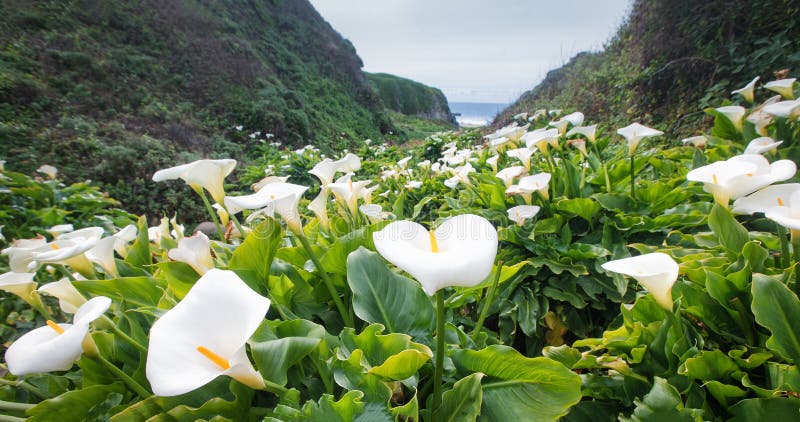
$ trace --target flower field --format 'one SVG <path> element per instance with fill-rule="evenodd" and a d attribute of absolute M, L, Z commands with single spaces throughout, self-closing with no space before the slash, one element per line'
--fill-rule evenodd
<path fill-rule="evenodd" d="M 260 165 L 239 168 L 233 159 L 194 161 L 155 172 L 155 183 L 187 184 L 203 199 L 210 221 L 194 234 L 178 209 L 155 225 L 123 211 L 88 182 L 64 185 L 55 167 L 43 165 L 36 176 L 17 173 L 8 162 L 0 173 L 2 236 L 0 338 L 5 347 L 0 372 L 0 420 L 31 420 L 478 421 L 731 420 L 797 419 L 800 402 L 800 184 L 794 183 L 800 151 L 800 103 L 794 78 L 762 83 L 757 79 L 731 94 L 730 101 L 705 111 L 714 119 L 707 132 L 684 140 L 634 122 L 625 128 L 609 127 L 578 112 L 535 110 L 517 115 L 512 124 L 487 135 L 474 130 L 436 134 L 417 146 L 400 148 L 366 140 L 356 149 L 328 158 L 311 145 L 294 151 L 274 140 L 262 143 Z M 239 184 L 225 184 L 235 174 Z"/>

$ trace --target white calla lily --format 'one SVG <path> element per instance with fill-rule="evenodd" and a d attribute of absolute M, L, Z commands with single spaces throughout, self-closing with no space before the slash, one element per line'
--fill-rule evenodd
<path fill-rule="evenodd" d="M 495 140 L 503 137 L 507 138 L 511 142 L 518 140 L 528 128 L 530 124 L 520 126 L 515 122 L 498 130 L 488 135 L 485 135 L 484 138 L 491 140 Z"/>
<path fill-rule="evenodd" d="M 355 215 L 357 211 L 357 205 L 361 190 L 371 183 L 371 181 L 353 181 L 349 178 L 346 180 L 340 178 L 337 182 L 328 185 L 329 189 L 333 192 L 338 201 L 347 206 L 351 213 Z"/>
<path fill-rule="evenodd" d="M 687 174 L 687 180 L 704 183 L 704 190 L 712 194 L 716 202 L 723 206 L 727 207 L 730 199 L 735 199 L 749 194 L 771 184 L 791 178 L 796 172 L 796 164 L 790 160 L 780 160 L 770 164 L 767 159 L 758 154 L 747 154 L 733 157 L 725 161 L 720 161 L 694 169 Z"/>
<path fill-rule="evenodd" d="M 99 296 L 88 301 L 77 310 L 73 319 L 73 324 L 62 323 L 58 324 L 48 320 L 48 325 L 37 328 L 27 333 L 15 341 L 8 349 L 5 354 L 5 359 L 9 372 L 18 376 L 27 374 L 69 370 L 83 353 L 82 344 L 89 331 L 89 324 L 103 314 L 111 306 L 111 300 L 106 297 Z"/>
<path fill-rule="evenodd" d="M 540 173 L 533 175 L 521 178 L 518 184 L 520 190 L 529 193 L 538 192 L 545 200 L 549 199 L 549 183 L 552 177 L 550 173 Z"/>
<path fill-rule="evenodd" d="M 57 168 L 51 165 L 46 164 L 41 166 L 37 169 L 37 172 L 47 175 L 50 180 L 55 179 L 57 176 L 58 172 Z"/>
<path fill-rule="evenodd" d="M 225 195 L 223 183 L 224 178 L 232 172 L 238 162 L 233 159 L 229 159 L 211 160 L 205 159 L 157 171 L 151 179 L 156 182 L 178 179 L 182 179 L 191 187 L 196 191 L 200 192 L 201 188 L 207 190 L 216 202 L 221 203 L 224 201 Z"/>
<path fill-rule="evenodd" d="M 637 280 L 648 292 L 652 294 L 658 304 L 668 311 L 672 311 L 673 305 L 671 290 L 679 274 L 679 267 L 672 257 L 663 253 L 656 252 L 607 262 L 602 265 L 605 270 L 630 276 Z"/>
<path fill-rule="evenodd" d="M 759 137 L 749 142 L 743 154 L 762 154 L 769 151 L 775 151 L 779 145 L 783 143 L 783 141 L 776 141 L 769 137 Z"/>
<path fill-rule="evenodd" d="M 756 84 L 760 78 L 758 75 L 752 81 L 743 87 L 739 89 L 735 90 L 730 93 L 733 95 L 738 94 L 742 96 L 746 101 L 750 103 L 754 103 L 754 91 Z"/>
<path fill-rule="evenodd" d="M 448 218 L 435 230 L 429 231 L 419 224 L 409 221 L 399 221 L 389 224 L 382 230 L 373 234 L 373 238 L 376 249 L 387 260 L 413 276 L 421 285 L 426 294 L 431 296 L 442 288 L 454 286 L 470 287 L 478 284 L 486 278 L 491 271 L 497 250 L 498 242 L 496 230 L 486 218 L 468 214 Z"/>
<path fill-rule="evenodd" d="M 637 122 L 635 122 L 628 126 L 617 130 L 617 134 L 621 135 L 627 140 L 629 153 L 632 156 L 637 148 L 641 140 L 645 138 L 659 136 L 663 135 L 663 132 L 643 125 Z"/>
<path fill-rule="evenodd" d="M 581 155 L 581 157 L 588 157 L 588 152 L 586 146 L 586 140 L 582 138 L 574 138 L 576 139 L 571 139 L 567 141 L 567 144 L 577 149 Z"/>
<path fill-rule="evenodd" d="M 498 163 L 500 156 L 498 155 L 493 155 L 493 156 L 486 159 L 486 163 L 490 166 L 495 173 L 497 173 L 498 169 Z"/>
<path fill-rule="evenodd" d="M 108 236 L 97 241 L 94 247 L 86 251 L 86 257 L 91 262 L 98 264 L 103 269 L 106 274 L 112 278 L 117 278 L 119 275 L 116 264 L 114 254 L 114 249 L 118 239 L 112 236 Z"/>
<path fill-rule="evenodd" d="M 59 306 L 63 312 L 73 314 L 87 301 L 74 286 L 70 280 L 66 278 L 59 279 L 60 280 L 42 285 L 37 290 L 39 293 L 55 297 L 59 300 Z"/>
<path fill-rule="evenodd" d="M 15 240 L 10 247 L 2 250 L 2 254 L 8 256 L 9 262 L 9 267 L 11 271 L 21 273 L 30 271 L 29 266 L 33 261 L 33 252 L 37 250 L 48 243 L 46 239 L 43 236 L 39 235 L 37 237 L 29 239 L 23 239 Z"/>
<path fill-rule="evenodd" d="M 261 189 L 265 186 L 271 183 L 286 183 L 290 176 L 274 176 L 270 175 L 263 178 L 259 181 L 251 185 L 251 189 L 255 192 L 259 191 Z M 213 205 L 218 205 L 217 203 Z"/>
<path fill-rule="evenodd" d="M 591 143 L 596 143 L 596 136 L 597 124 L 589 126 L 576 126 L 569 130 L 566 135 L 567 137 L 572 136 L 578 134 L 585 136 L 587 140 Z"/>
<path fill-rule="evenodd" d="M 511 186 L 516 178 L 521 176 L 526 172 L 526 168 L 522 166 L 511 166 L 513 167 L 508 167 L 496 173 L 496 177 L 502 180 L 507 188 Z"/>
<path fill-rule="evenodd" d="M 790 199 L 794 193 L 800 191 L 800 183 L 788 183 L 790 184 L 771 185 L 757 191 L 749 195 L 736 199 L 733 204 L 732 211 L 735 214 L 746 214 L 751 215 L 755 213 L 765 213 L 772 208 L 778 206 L 789 206 Z"/>
<path fill-rule="evenodd" d="M 491 148 L 500 150 L 499 149 L 512 142 L 512 140 L 506 137 L 498 137 L 500 138 L 495 138 L 490 140 L 489 144 Z"/>
<path fill-rule="evenodd" d="M 704 148 L 707 144 L 707 137 L 702 135 L 692 137 L 686 138 L 681 140 L 682 144 L 687 145 L 692 145 L 698 148 Z"/>
<path fill-rule="evenodd" d="M 18 272 L 8 272 L 0 275 L 0 289 L 18 296 L 26 302 L 30 303 L 32 299 L 31 293 L 36 289 L 37 283 L 33 279 L 36 273 Z"/>
<path fill-rule="evenodd" d="M 420 188 L 423 184 L 423 182 L 421 181 L 412 180 L 407 182 L 404 187 L 411 190 Z"/>
<path fill-rule="evenodd" d="M 211 243 L 208 237 L 203 233 L 198 231 L 195 235 L 189 237 L 185 237 L 178 242 L 178 247 L 168 250 L 168 257 L 173 260 L 185 263 L 191 266 L 198 274 L 202 275 L 214 268 L 214 262 L 211 253 Z"/>
<path fill-rule="evenodd" d="M 268 184 L 254 194 L 238 196 L 226 196 L 224 199 L 225 206 L 232 215 L 246 209 L 259 209 L 264 207 L 268 204 L 281 198 L 294 195 L 300 196 L 309 188 L 305 186 L 288 183 L 283 183 L 278 182 Z"/>
<path fill-rule="evenodd" d="M 525 169 L 529 171 L 530 169 L 531 156 L 533 155 L 535 148 L 533 149 L 526 147 L 522 147 L 524 148 L 520 148 L 506 151 L 506 154 L 510 157 L 515 158 L 522 162 Z"/>
<path fill-rule="evenodd" d="M 527 147 L 530 148 L 534 147 L 546 154 L 548 151 L 548 146 L 558 147 L 559 133 L 557 129 L 551 129 L 547 130 L 543 129 L 538 129 L 534 131 L 526 133 L 522 139 Z"/>
<path fill-rule="evenodd" d="M 763 112 L 772 116 L 790 119 L 800 119 L 800 99 L 790 101 L 782 101 L 768 104 L 763 107 Z"/>
<path fill-rule="evenodd" d="M 263 388 L 265 384 L 263 379 L 254 369 L 246 354 L 246 343 L 264 319 L 271 302 L 247 286 L 234 272 L 212 269 L 201 277 L 190 290 L 182 301 L 156 321 L 151 328 L 146 367 L 146 375 L 154 393 L 159 396 L 174 396 L 192 391 L 206 384 L 221 375 L 229 376 L 253 388 Z"/>
<path fill-rule="evenodd" d="M 717 113 L 722 115 L 731 122 L 736 129 L 740 132 L 742 131 L 742 122 L 746 112 L 745 108 L 740 106 L 725 106 L 714 109 Z"/>
<path fill-rule="evenodd" d="M 540 206 L 530 205 L 520 205 L 511 208 L 507 210 L 508 217 L 513 221 L 519 225 L 523 225 L 525 221 L 537 215 L 540 210 Z"/>
<path fill-rule="evenodd" d="M 330 227 L 330 222 L 327 210 L 330 192 L 327 186 L 322 186 L 319 194 L 309 203 L 308 208 L 314 213 L 322 227 L 327 231 Z"/>
<path fill-rule="evenodd" d="M 793 241 L 800 235 L 800 190 L 792 192 L 788 202 L 785 206 L 775 206 L 766 210 L 765 217 L 791 230 Z"/>
<path fill-rule="evenodd" d="M 387 217 L 389 213 L 383 211 L 382 207 L 377 204 L 364 204 L 359 207 L 359 211 L 363 214 L 368 217 L 371 223 L 375 223 L 383 220 Z"/>
<path fill-rule="evenodd" d="M 68 233 L 74 231 L 74 226 L 71 224 L 60 224 L 51 227 L 46 230 L 49 234 L 55 238 L 63 234 Z"/>
<path fill-rule="evenodd" d="M 764 88 L 777 93 L 783 97 L 789 100 L 794 100 L 794 85 L 797 79 L 795 78 L 787 78 L 768 82 L 764 86 Z"/>
<path fill-rule="evenodd" d="M 406 169 L 408 166 L 408 164 L 413 157 L 412 156 L 408 156 L 398 161 L 397 164 L 400 169 Z"/>

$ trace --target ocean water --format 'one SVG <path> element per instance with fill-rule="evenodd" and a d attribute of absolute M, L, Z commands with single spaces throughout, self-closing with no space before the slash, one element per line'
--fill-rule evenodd
<path fill-rule="evenodd" d="M 460 102 L 449 102 L 449 107 L 454 114 L 460 114 L 455 117 L 460 126 L 471 127 L 484 126 L 489 124 L 497 114 L 509 105 L 505 103 L 482 103 Z"/>

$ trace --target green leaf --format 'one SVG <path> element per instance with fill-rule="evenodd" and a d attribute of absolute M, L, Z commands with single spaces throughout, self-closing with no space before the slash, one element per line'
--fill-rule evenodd
<path fill-rule="evenodd" d="M 704 351 L 698 356 L 686 359 L 684 363 L 684 370 L 678 372 L 684 375 L 697 379 L 706 381 L 713 380 L 723 380 L 731 373 L 739 369 L 733 360 L 721 351 L 717 350 L 711 351 Z"/>
<path fill-rule="evenodd" d="M 456 382 L 451 390 L 446 391 L 443 395 L 441 405 L 434 413 L 436 419 L 441 421 L 450 422 L 460 422 L 475 421 L 480 413 L 481 405 L 483 398 L 483 392 L 481 386 L 481 381 L 484 376 L 482 373 L 474 373 L 463 378 Z"/>
<path fill-rule="evenodd" d="M 800 399 L 794 398 L 756 398 L 752 399 L 746 399 L 729 408 L 730 413 L 735 416 L 728 421 L 735 422 L 766 421 L 788 421 L 797 420 L 800 415 Z"/>
<path fill-rule="evenodd" d="M 348 276 L 347 281 L 353 293 L 353 304 L 356 315 L 363 320 L 372 323 L 382 323 L 390 332 L 407 333 L 415 337 L 429 336 L 433 328 L 434 319 L 434 311 L 430 300 L 417 283 L 390 270 L 383 259 L 376 253 L 361 248 L 348 256 L 347 263 Z"/>
<path fill-rule="evenodd" d="M 653 388 L 649 392 L 642 401 L 636 400 L 636 407 L 630 418 L 620 417 L 620 420 L 626 422 L 650 422 L 654 421 L 675 422 L 685 421 L 690 422 L 701 420 L 702 415 L 702 411 L 697 409 L 684 409 L 679 392 L 665 380 L 655 376 Z"/>
<path fill-rule="evenodd" d="M 86 416 L 92 408 L 105 402 L 110 395 L 125 393 L 125 386 L 120 382 L 107 385 L 96 385 L 76 390 L 70 391 L 53 398 L 41 402 L 26 412 L 31 417 L 27 420 L 40 422 L 51 421 L 56 422 L 86 420 Z"/>
<path fill-rule="evenodd" d="M 134 267 L 138 267 L 140 268 L 152 264 L 152 257 L 150 249 L 150 242 L 148 234 L 148 226 L 146 216 L 142 215 L 138 220 L 137 225 L 137 237 L 126 258 L 124 261 Z"/>
<path fill-rule="evenodd" d="M 556 205 L 556 209 L 577 215 L 578 216 L 591 223 L 593 219 L 601 209 L 600 204 L 595 200 L 587 198 L 575 198 L 573 199 L 567 199 L 559 201 Z"/>
<path fill-rule="evenodd" d="M 374 250 L 374 246 L 372 238 L 374 232 L 380 230 L 390 222 L 386 221 L 352 231 L 338 238 L 327 250 L 321 259 L 322 264 L 326 271 L 343 275 L 347 275 L 347 269 L 346 265 L 348 255 L 359 248 L 363 247 Z"/>
<path fill-rule="evenodd" d="M 391 380 L 401 381 L 414 375 L 432 356 L 431 350 L 422 350 L 408 349 L 391 356 L 380 365 L 372 368 L 367 372 Z"/>
<path fill-rule="evenodd" d="M 274 418 L 267 418 L 266 420 L 289 422 L 352 422 L 358 414 L 362 412 L 365 404 L 360 401 L 364 394 L 359 391 L 350 391 L 343 395 L 339 401 L 335 401 L 333 396 L 326 394 L 322 395 L 318 402 L 310 401 L 306 402 L 302 409 L 296 409 L 283 405 L 277 406 L 273 415 Z"/>
<path fill-rule="evenodd" d="M 752 308 L 756 321 L 761 325 L 769 329 L 772 335 L 766 342 L 767 347 L 793 362 L 800 363 L 800 311 L 800 300 L 780 280 L 761 274 L 754 274 L 752 285 Z"/>
<path fill-rule="evenodd" d="M 457 350 L 452 353 L 453 362 L 461 373 L 481 372 L 487 375 L 488 381 L 483 384 L 483 399 L 480 420 L 489 421 L 515 421 L 530 420 L 543 421 L 554 420 L 567 414 L 569 408 L 581 400 L 581 382 L 580 377 L 556 361 L 545 357 L 527 358 L 512 348 L 500 345 L 494 345 L 479 351 L 467 350 Z"/>
<path fill-rule="evenodd" d="M 168 287 L 175 295 L 178 300 L 183 299 L 188 292 L 200 276 L 191 266 L 185 263 L 177 261 L 166 261 L 156 264 L 158 268 L 162 270 L 166 279 Z"/>
<path fill-rule="evenodd" d="M 261 223 L 247 236 L 242 244 L 234 251 L 229 264 L 230 270 L 242 270 L 251 271 L 255 273 L 259 281 L 266 284 L 270 271 L 270 267 L 282 238 L 282 230 L 279 224 L 274 219 L 268 218 Z"/>
<path fill-rule="evenodd" d="M 264 378 L 280 385 L 285 385 L 288 381 L 287 373 L 290 367 L 298 363 L 315 349 L 321 340 L 317 338 L 293 337 L 288 337 L 272 340 L 259 342 L 251 341 L 251 347 L 252 353 L 259 371 Z"/>
<path fill-rule="evenodd" d="M 730 210 L 715 203 L 708 218 L 708 224 L 711 229 L 718 237 L 721 245 L 726 248 L 732 256 L 737 256 L 743 249 L 746 243 L 749 239 L 748 230 L 735 219 Z"/>
<path fill-rule="evenodd" d="M 129 303 L 137 307 L 153 307 L 157 306 L 162 296 L 167 284 L 164 280 L 150 277 L 124 277 L 122 278 L 107 280 L 86 280 L 73 282 L 73 285 L 82 293 L 92 296 L 106 296 L 116 301 Z"/>
<path fill-rule="evenodd" d="M 359 350 L 363 351 L 363 355 L 366 362 L 362 362 L 368 373 L 396 380 L 402 380 L 412 376 L 432 357 L 432 351 L 425 345 L 411 341 L 411 337 L 405 334 L 396 333 L 381 335 L 384 327 L 379 324 L 372 324 L 364 329 L 361 334 L 356 335 L 353 329 L 347 328 L 339 335 L 343 345 L 340 351 L 344 357 Z"/>

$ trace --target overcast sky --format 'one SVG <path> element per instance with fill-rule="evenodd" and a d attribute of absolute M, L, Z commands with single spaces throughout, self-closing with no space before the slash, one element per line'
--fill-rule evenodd
<path fill-rule="evenodd" d="M 549 70 L 559 66 L 580 51 L 599 50 L 622 22 L 629 8 L 630 0 L 317 0 L 310 0 L 322 16 L 339 32 L 354 44 L 367 72 L 386 72 L 413 79 L 442 89 L 450 101 L 479 102 L 511 102 L 542 79 Z"/>

